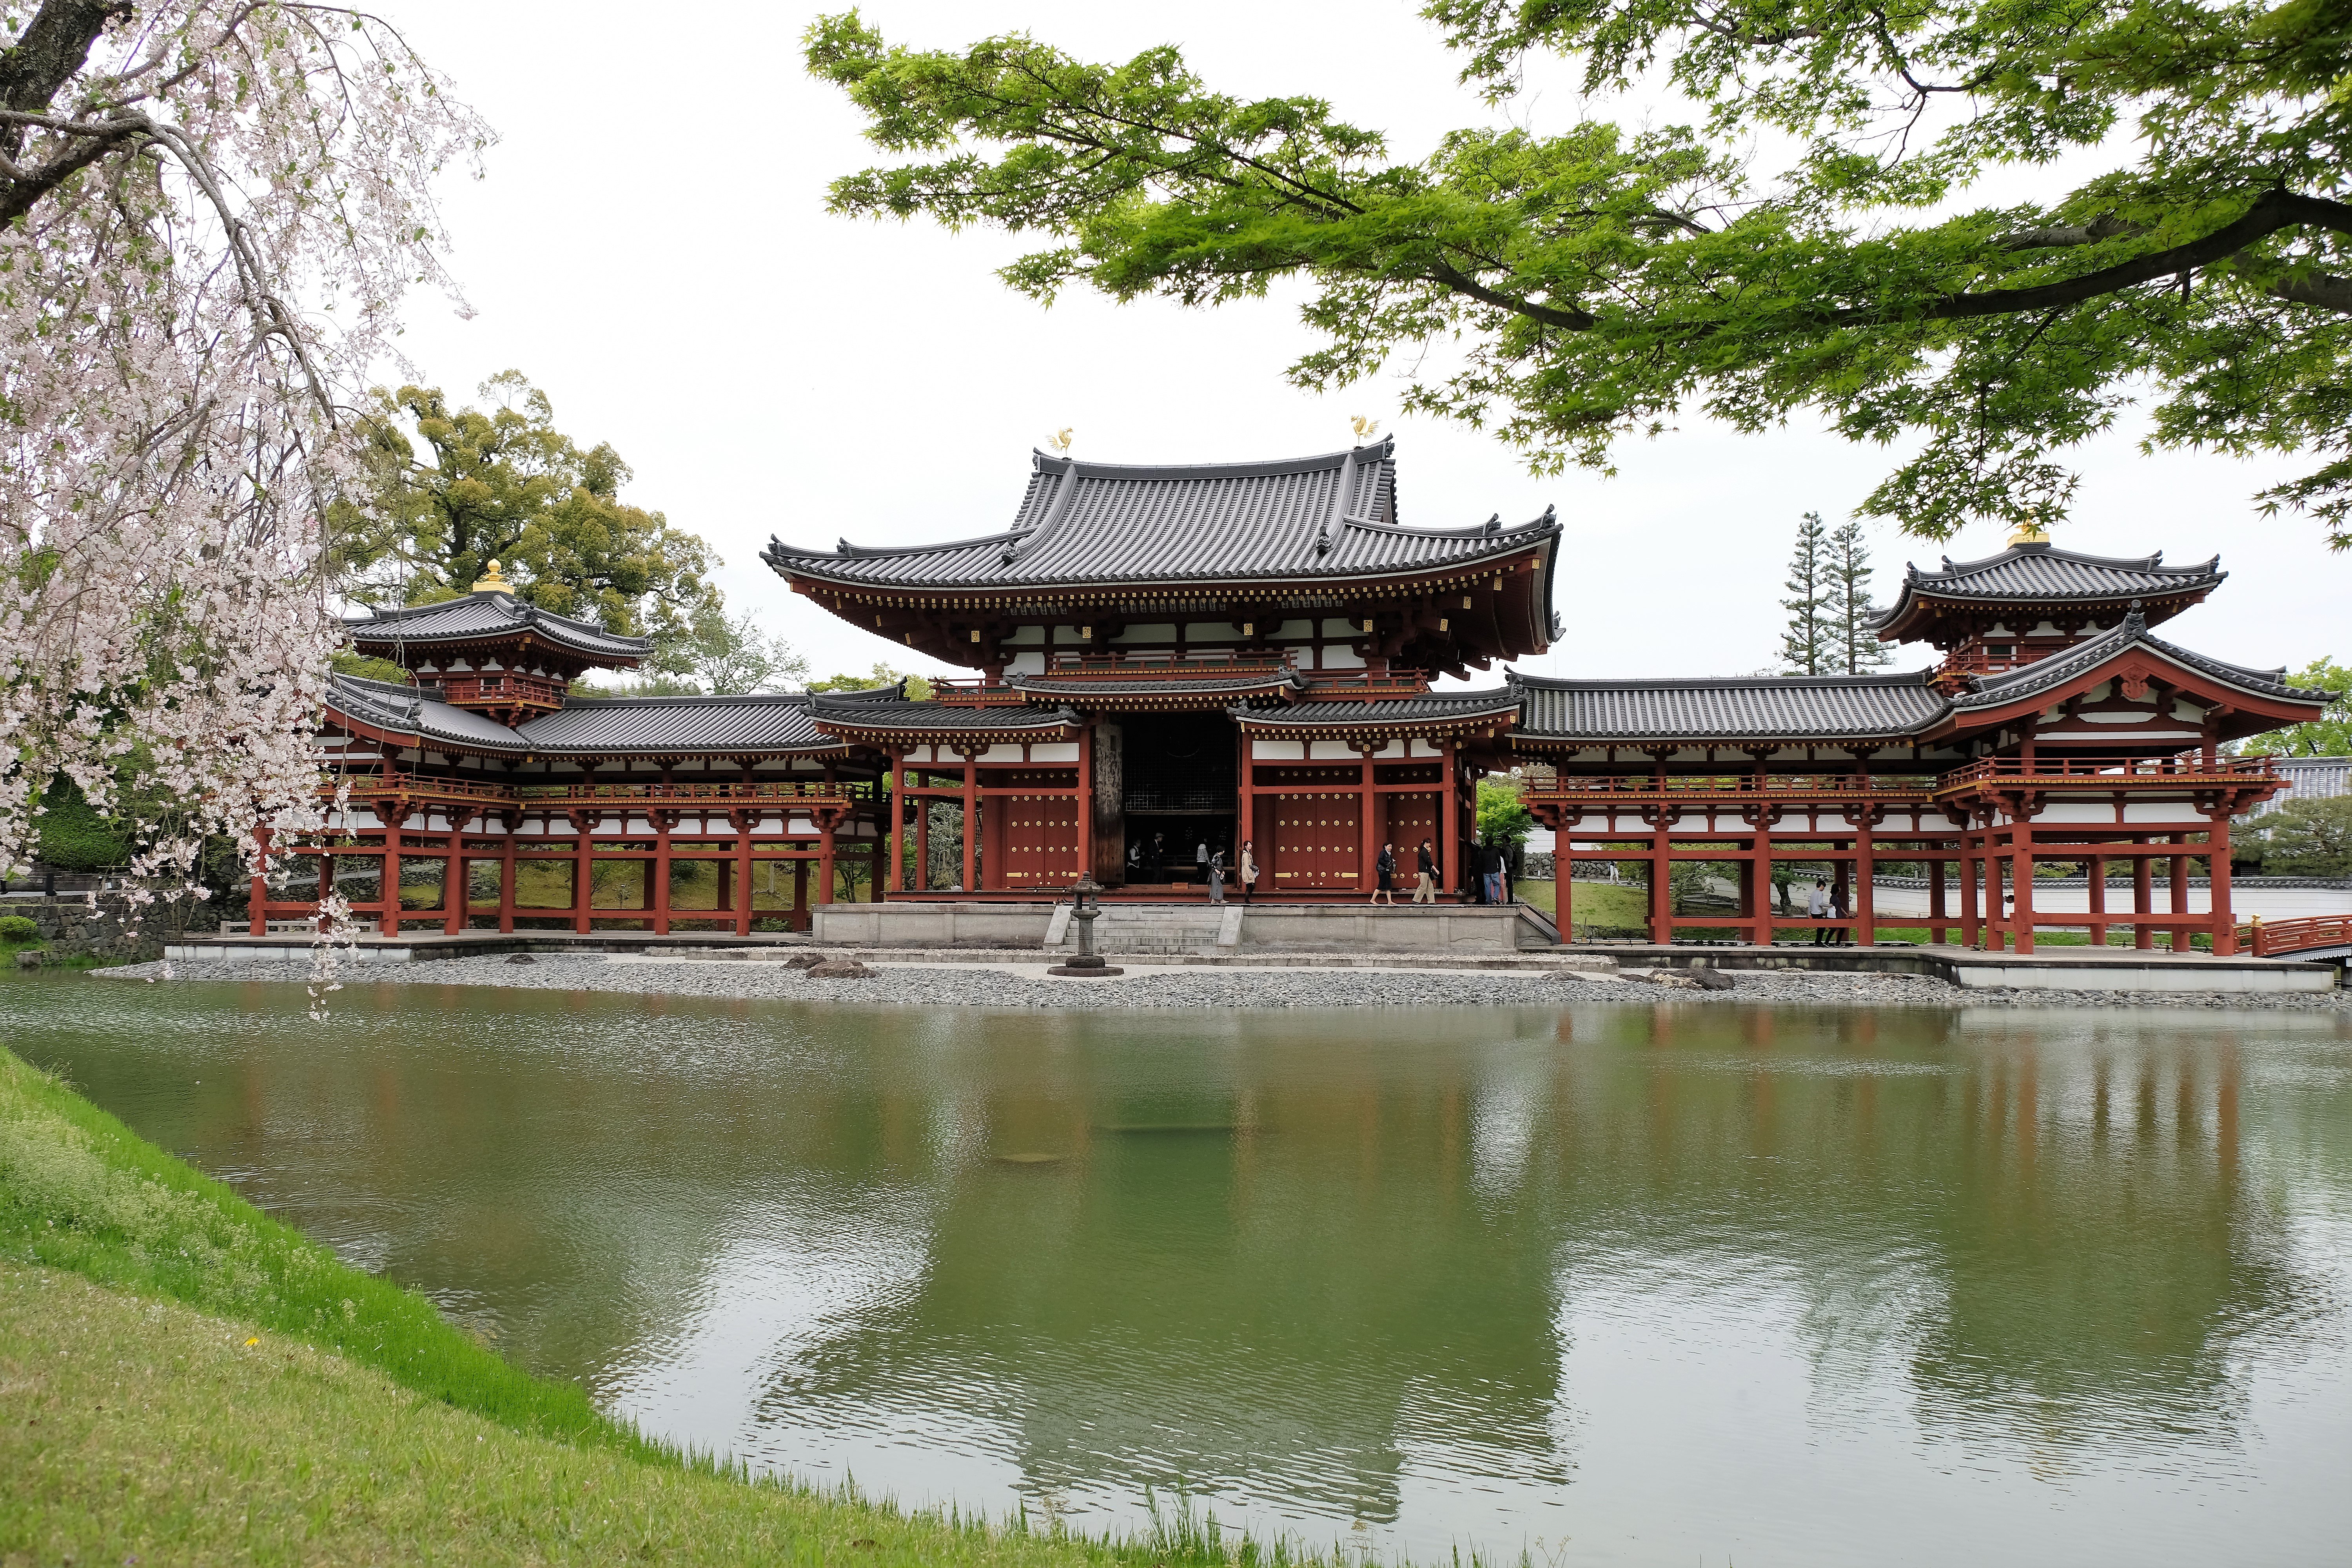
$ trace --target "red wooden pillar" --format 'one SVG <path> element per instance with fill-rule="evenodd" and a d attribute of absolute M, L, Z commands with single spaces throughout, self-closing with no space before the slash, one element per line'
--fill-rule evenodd
<path fill-rule="evenodd" d="M 2104 949 L 2107 940 L 2107 923 L 2103 918 L 2105 912 L 2105 858 L 2093 854 L 2084 862 L 2086 876 L 2086 906 L 2089 915 L 2088 927 L 2090 946 Z"/>
<path fill-rule="evenodd" d="M 1749 942 L 1754 945 L 1769 946 L 1772 941 L 1772 919 L 1769 839 L 1769 830 L 1760 826 L 1756 836 L 1748 841 L 1743 882 Z"/>
<path fill-rule="evenodd" d="M 647 868 L 650 885 L 646 890 L 645 907 L 650 911 L 652 928 L 656 934 L 667 934 L 670 928 L 670 897 L 671 835 L 678 820 L 678 814 L 656 810 L 649 815 L 656 835 L 655 855 Z"/>
<path fill-rule="evenodd" d="M 1078 740 L 1079 758 L 1076 774 L 1077 788 L 1073 803 L 1077 821 L 1077 877 L 1091 877 L 1094 861 L 1095 831 L 1094 827 L 1093 724 L 1090 721 L 1081 727 Z M 1248 771 L 1244 761 L 1242 776 L 1242 814 L 1238 821 L 1238 837 L 1247 837 Z M 1245 735 L 1239 742 L 1246 752 L 1247 742 Z M 1235 862 L 1237 866 L 1239 843 L 1235 844 Z"/>
<path fill-rule="evenodd" d="M 2015 899 L 2012 949 L 2020 954 L 2031 954 L 2034 950 L 2033 884 L 2034 878 L 2033 831 L 2029 822 L 2021 818 L 2014 822 L 2012 827 L 2012 878 Z"/>
<path fill-rule="evenodd" d="M 762 819 L 762 814 L 756 810 L 743 810 L 729 814 L 737 833 L 735 886 L 733 895 L 736 933 L 740 935 L 750 935 L 753 918 L 754 885 L 753 837 Z"/>
<path fill-rule="evenodd" d="M 263 936 L 267 930 L 267 907 L 268 889 L 267 875 L 256 874 L 250 880 L 248 920 L 248 932 L 254 936 Z M 257 863 L 266 868 L 270 842 L 270 829 L 265 826 L 257 828 L 255 835 L 258 858 Z M 323 871 L 331 862 L 321 861 Z"/>
<path fill-rule="evenodd" d="M 1948 915 L 1947 860 L 1939 854 L 1929 862 L 1929 916 L 1928 928 L 1931 944 L 1941 945 L 1947 942 L 1950 930 L 1942 918 Z"/>
<path fill-rule="evenodd" d="M 2145 915 L 2152 912 L 2152 864 L 2146 835 L 2135 837 L 2133 910 L 2135 914 Z M 2144 920 L 2135 924 L 2134 948 L 2140 951 L 2152 950 L 2155 931 Z"/>
<path fill-rule="evenodd" d="M 600 820 L 599 813 L 572 813 L 572 821 L 575 830 L 574 849 L 574 895 L 572 911 L 575 932 L 585 933 L 591 930 L 593 835 Z"/>
<path fill-rule="evenodd" d="M 819 884 L 816 901 L 819 906 L 828 906 L 834 901 L 835 872 L 835 835 L 838 818 L 837 812 L 832 808 L 825 808 L 817 814 L 817 824 L 820 829 L 819 850 Z"/>
<path fill-rule="evenodd" d="M 2238 950 L 2232 908 L 2231 872 L 2230 855 L 2231 821 L 2226 813 L 2215 815 L 2209 840 L 2210 928 L 2213 952 L 2218 956 L 2234 955 Z"/>
<path fill-rule="evenodd" d="M 1370 901 L 1377 886 L 1376 865 L 1381 827 L 1376 819 L 1379 799 L 1374 788 L 1375 768 L 1370 746 L 1360 746 L 1360 856 L 1355 889 Z"/>
<path fill-rule="evenodd" d="M 961 888 L 968 894 L 978 890 L 977 872 L 980 802 L 978 792 L 978 758 L 982 748 L 975 746 L 963 753 L 961 866 Z"/>
<path fill-rule="evenodd" d="M 1982 944 L 1982 928 L 1979 911 L 1979 857 L 1976 852 L 1977 834 L 1964 829 L 1960 841 L 1958 866 L 1960 876 L 1961 908 L 1960 914 L 1960 940 L 1964 947 L 1979 948 Z"/>
<path fill-rule="evenodd" d="M 1670 882 L 1671 879 L 1671 849 L 1669 834 L 1663 826 L 1654 831 L 1650 851 L 1650 908 L 1648 916 L 1649 938 L 1653 943 L 1671 943 L 1673 937 Z"/>
<path fill-rule="evenodd" d="M 2170 951 L 2177 952 L 2193 950 L 2192 932 L 2182 921 L 2189 911 L 2189 857 L 2177 853 L 2170 859 L 2170 910 L 2176 921 L 2170 928 Z M 2188 835 L 2177 833 L 2171 836 L 2171 844 L 2177 847 L 2186 847 L 2188 841 Z"/>
<path fill-rule="evenodd" d="M 907 783 L 904 749 L 890 752 L 891 783 L 891 807 L 889 838 L 889 889 L 894 892 L 905 890 L 905 861 L 904 840 L 906 825 Z M 796 901 L 801 896 L 796 891 Z"/>
<path fill-rule="evenodd" d="M 808 871 L 810 863 L 803 858 L 797 858 L 793 860 L 793 902 L 790 927 L 797 931 L 809 930 Z"/>
<path fill-rule="evenodd" d="M 400 870 L 402 827 L 408 813 L 405 805 L 380 801 L 377 808 L 378 821 L 383 825 L 380 887 L 383 901 L 379 920 L 380 933 L 388 936 L 398 934 L 400 928 Z"/>
<path fill-rule="evenodd" d="M 1855 843 L 1855 883 L 1853 901 L 1849 907 L 1857 923 L 1853 939 L 1857 945 L 1875 945 L 1874 879 L 1875 856 L 1873 818 L 1867 807 L 1859 823 L 1860 832 Z"/>
<path fill-rule="evenodd" d="M 522 822 L 520 812 L 502 816 L 501 824 L 506 830 L 501 854 L 499 917 L 499 929 L 501 933 L 510 933 L 515 930 L 516 894 L 517 839 Z"/>
<path fill-rule="evenodd" d="M 1463 834 L 1461 762 L 1457 762 L 1453 741 L 1446 741 L 1446 754 L 1441 774 L 1446 783 L 1444 800 L 1444 842 L 1442 846 L 1442 858 L 1437 862 L 1437 888 L 1441 891 L 1462 883 L 1456 868 L 1461 863 L 1461 841 Z"/>

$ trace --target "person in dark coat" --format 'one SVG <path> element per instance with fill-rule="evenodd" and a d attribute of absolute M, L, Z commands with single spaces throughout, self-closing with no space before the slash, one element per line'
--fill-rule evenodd
<path fill-rule="evenodd" d="M 1416 888 L 1412 901 L 1416 904 L 1435 902 L 1437 863 L 1429 840 L 1423 839 L 1416 848 Z"/>
<path fill-rule="evenodd" d="M 1391 907 L 1394 905 L 1394 882 L 1397 868 L 1397 859 L 1392 843 L 1383 843 L 1376 860 L 1376 887 L 1370 901 L 1377 905 L 1384 900 Z"/>

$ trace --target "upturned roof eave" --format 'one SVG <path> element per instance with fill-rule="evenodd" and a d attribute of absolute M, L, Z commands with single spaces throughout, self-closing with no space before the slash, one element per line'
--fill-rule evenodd
<path fill-rule="evenodd" d="M 814 562 L 840 558 L 832 554 L 786 559 L 813 563 L 809 570 L 789 573 L 776 557 L 764 557 L 782 576 L 800 575 L 846 590 L 932 595 L 1017 595 L 1027 598 L 1058 594 L 1099 592 L 1124 586 L 1160 588 L 1177 585 L 1202 594 L 1228 588 L 1296 587 L 1305 592 L 1356 584 L 1384 584 L 1423 576 L 1438 576 L 1542 546 L 1559 535 L 1558 523 L 1497 536 L 1497 547 L 1468 553 L 1445 561 L 1402 564 L 1395 567 L 1304 574 L 1292 571 L 1206 574 L 1109 575 L 1093 578 L 1058 577 L 1030 580 L 972 579 L 941 582 L 839 577 L 814 568 Z"/>

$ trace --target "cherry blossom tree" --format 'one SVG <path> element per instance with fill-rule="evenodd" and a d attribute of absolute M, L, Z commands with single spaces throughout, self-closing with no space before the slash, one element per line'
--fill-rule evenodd
<path fill-rule="evenodd" d="M 490 135 L 387 22 L 341 6 L 251 0 L 0 0 L 0 542 L 7 549 L 0 597 L 0 868 L 26 864 L 47 782 L 69 776 L 95 805 L 132 818 L 134 903 L 193 891 L 206 836 L 232 838 L 254 871 L 268 861 L 268 822 L 283 837 L 321 823 L 316 734 L 329 658 L 341 632 L 329 602 L 319 518 L 356 464 L 350 411 L 371 363 L 388 355 L 404 291 L 417 283 L 452 293 L 431 185 L 445 169 L 472 169 Z"/>

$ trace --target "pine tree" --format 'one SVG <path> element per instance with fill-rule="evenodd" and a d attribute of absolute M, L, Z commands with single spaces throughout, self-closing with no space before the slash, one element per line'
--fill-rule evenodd
<path fill-rule="evenodd" d="M 1824 635 L 1828 666 L 1854 675 L 1886 666 L 1892 659 L 1892 650 L 1878 639 L 1872 623 L 1878 611 L 1870 603 L 1868 582 L 1873 574 L 1859 519 L 1850 521 L 1831 536 L 1825 554 Z"/>
<path fill-rule="evenodd" d="M 1780 650 L 1784 674 L 1816 675 L 1829 672 L 1834 662 L 1828 615 L 1831 600 L 1830 556 L 1822 520 L 1819 512 L 1807 512 L 1801 522 L 1785 586 L 1791 596 L 1780 602 L 1790 616 Z"/>

